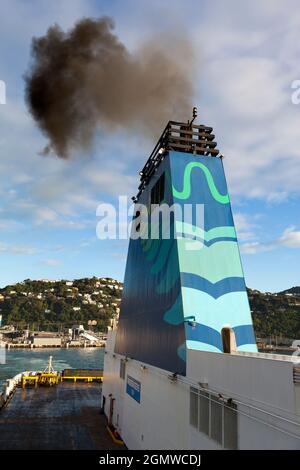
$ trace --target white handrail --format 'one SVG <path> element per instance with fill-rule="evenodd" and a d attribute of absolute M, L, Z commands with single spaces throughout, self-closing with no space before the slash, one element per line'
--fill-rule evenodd
<path fill-rule="evenodd" d="M 3 390 L 0 394 L 0 408 L 4 405 L 16 388 L 21 382 L 23 374 L 24 375 L 35 375 L 39 372 L 37 371 L 24 371 L 20 373 L 19 373 L 11 379 L 7 379 L 3 386 Z"/>

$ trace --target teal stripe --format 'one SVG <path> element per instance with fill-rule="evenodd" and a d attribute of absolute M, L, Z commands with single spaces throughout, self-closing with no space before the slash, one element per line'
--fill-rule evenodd
<path fill-rule="evenodd" d="M 151 248 L 146 255 L 146 257 L 147 261 L 151 261 L 155 258 L 158 253 L 160 248 L 161 240 L 159 239 L 154 239 L 156 240 L 152 240 Z"/>
<path fill-rule="evenodd" d="M 164 241 L 165 242 L 161 243 L 160 250 L 158 254 L 158 256 L 155 262 L 151 268 L 151 272 L 152 274 L 156 274 L 161 271 L 161 270 L 164 266 L 168 258 L 169 253 L 171 248 L 172 248 L 172 241 L 168 240 L 164 240 Z"/>
<path fill-rule="evenodd" d="M 190 240 L 188 242 L 182 238 L 177 240 L 180 271 L 181 272 L 193 274 L 200 276 L 212 283 L 215 283 L 223 279 L 231 277 L 243 277 L 243 275 L 239 253 L 238 249 L 238 245 L 236 241 L 218 241 L 210 247 L 203 246 L 201 247 L 198 246 L 199 242 L 198 240 Z"/>
<path fill-rule="evenodd" d="M 251 316 L 249 306 L 247 292 L 230 292 L 216 299 L 204 292 L 194 289 L 182 287 L 182 303 L 184 312 L 184 316 L 194 316 L 197 323 L 208 327 L 217 331 L 221 331 L 223 327 L 227 325 L 232 328 L 242 325 L 246 325 L 251 323 Z M 164 317 L 168 321 L 173 324 L 179 321 L 179 317 L 177 311 L 178 307 L 175 301 L 174 308 L 170 309 Z"/>
<path fill-rule="evenodd" d="M 234 226 L 225 226 L 215 227 L 205 232 L 201 227 L 198 227 L 192 224 L 180 221 L 176 221 L 176 233 L 187 235 L 189 235 L 200 238 L 205 241 L 210 241 L 217 238 L 236 238 L 236 232 Z"/>
<path fill-rule="evenodd" d="M 246 352 L 257 352 L 257 345 L 255 344 L 244 344 L 242 345 L 237 347 L 237 351 Z"/>
<path fill-rule="evenodd" d="M 157 293 L 160 294 L 169 292 L 175 284 L 179 277 L 178 266 L 178 262 L 177 251 L 176 249 L 172 249 L 167 265 L 165 269 L 164 276 L 160 283 L 157 285 L 156 290 Z"/>

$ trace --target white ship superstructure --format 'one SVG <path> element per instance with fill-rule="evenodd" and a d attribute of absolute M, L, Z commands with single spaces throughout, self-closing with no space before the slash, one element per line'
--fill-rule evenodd
<path fill-rule="evenodd" d="M 135 203 L 133 230 L 141 235 L 130 239 L 119 322 L 109 331 L 104 364 L 103 406 L 110 427 L 121 435 L 128 449 L 300 449 L 300 378 L 298 357 L 264 354 L 258 353 L 239 250 L 223 166 L 212 128 L 192 123 L 181 123 L 170 121 L 140 174 L 141 181 Z M 153 205 L 160 210 L 175 205 L 183 211 L 175 210 L 170 220 L 170 236 L 166 238 L 162 222 L 158 222 L 159 237 L 152 237 L 152 230 L 156 228 L 151 217 Z M 195 207 L 200 204 L 204 211 L 203 225 L 193 214 L 189 222 L 178 217 L 184 212 L 185 204 Z M 148 207 L 150 216 L 147 224 L 140 218 L 141 204 Z"/>
<path fill-rule="evenodd" d="M 110 330 L 108 337 L 104 369 L 103 395 L 105 399 L 105 414 L 119 433 L 129 449 L 263 449 L 300 449 L 300 367 L 293 362 L 292 357 L 260 353 L 249 353 L 235 352 L 228 354 L 189 350 L 187 356 L 187 376 L 175 376 L 170 372 L 115 353 L 115 342 L 117 330 Z"/>

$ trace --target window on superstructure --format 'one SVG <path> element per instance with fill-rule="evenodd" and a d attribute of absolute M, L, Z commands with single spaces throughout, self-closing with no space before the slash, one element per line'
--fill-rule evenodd
<path fill-rule="evenodd" d="M 120 362 L 120 372 L 119 374 L 121 379 L 125 380 L 126 368 L 126 361 L 123 359 L 121 359 Z"/>
<path fill-rule="evenodd" d="M 138 224 L 135 224 L 135 228 L 136 232 L 140 232 L 140 229 L 141 225 L 139 221 Z M 136 211 L 136 212 L 135 216 L 133 220 L 134 220 L 140 217 L 141 213 L 140 211 Z"/>
<path fill-rule="evenodd" d="M 151 190 L 151 205 L 154 204 L 159 204 L 163 201 L 165 194 L 165 173 L 163 173 L 155 184 Z"/>

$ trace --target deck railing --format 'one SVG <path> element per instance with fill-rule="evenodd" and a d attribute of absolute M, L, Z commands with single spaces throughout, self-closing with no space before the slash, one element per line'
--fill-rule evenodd
<path fill-rule="evenodd" d="M 140 173 L 141 179 L 138 196 L 143 190 L 159 164 L 164 157 L 167 151 L 173 151 L 189 153 L 196 155 L 216 157 L 220 154 L 215 140 L 215 136 L 212 132 L 214 128 L 203 125 L 197 125 L 190 123 L 186 123 L 173 121 L 169 121 L 146 163 L 144 167 Z"/>

